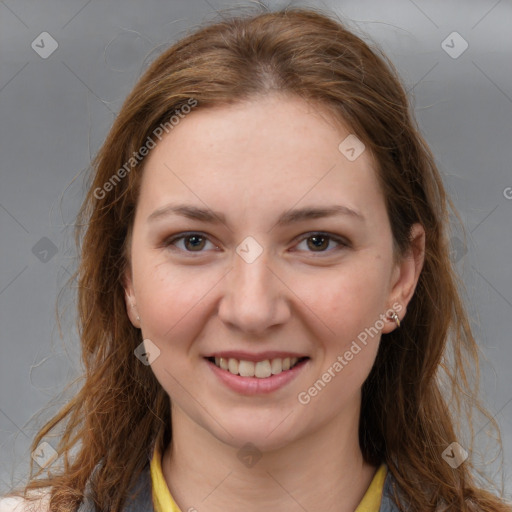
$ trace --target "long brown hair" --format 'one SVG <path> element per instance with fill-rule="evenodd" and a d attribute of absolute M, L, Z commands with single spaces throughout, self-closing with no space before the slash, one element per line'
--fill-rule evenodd
<path fill-rule="evenodd" d="M 427 232 L 424 266 L 401 328 L 383 336 L 373 369 L 363 386 L 359 436 L 363 458 L 376 466 L 385 461 L 400 490 L 397 500 L 407 511 L 499 511 L 512 510 L 496 494 L 484 489 L 484 472 L 479 470 L 471 457 L 454 469 L 441 457 L 444 450 L 455 440 L 472 454 L 474 431 L 462 438 L 461 426 L 472 425 L 472 409 L 481 412 L 498 434 L 497 441 L 501 447 L 498 424 L 478 401 L 478 348 L 468 320 L 460 281 L 451 261 L 448 230 L 450 209 L 458 216 L 445 190 L 433 156 L 417 126 L 396 69 L 380 50 L 363 41 L 334 17 L 313 9 L 288 8 L 275 12 L 253 12 L 210 23 L 177 42 L 154 60 L 127 98 L 100 151 L 93 160 L 91 182 L 76 224 L 76 241 L 80 257 L 78 272 L 78 323 L 85 374 L 82 389 L 36 434 L 32 450 L 65 419 L 65 426 L 57 451 L 64 464 L 62 470 L 37 479 L 31 462 L 31 476 L 23 492 L 51 486 L 51 511 L 75 511 L 83 497 L 84 487 L 94 467 L 102 462 L 92 488 L 99 509 L 119 512 L 129 496 L 128 490 L 148 462 L 150 446 L 163 427 L 166 443 L 171 439 L 169 398 L 149 368 L 134 357 L 134 350 L 141 342 L 141 333 L 128 321 L 122 277 L 128 261 L 128 249 L 144 159 L 126 168 L 126 163 L 175 112 L 194 99 L 197 109 L 236 103 L 273 92 L 291 95 L 322 107 L 347 125 L 375 156 L 379 165 L 378 177 L 385 199 L 398 259 L 410 249 L 410 227 L 419 221 Z M 114 182 L 112 177 L 124 166 L 125 170 Z M 77 453 L 69 460 L 73 447 Z"/>

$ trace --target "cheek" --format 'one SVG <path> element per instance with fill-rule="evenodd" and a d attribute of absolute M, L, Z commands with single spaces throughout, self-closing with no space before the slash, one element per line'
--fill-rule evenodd
<path fill-rule="evenodd" d="M 195 384 L 191 374 L 197 355 L 197 346 L 192 342 L 199 337 L 208 314 L 207 308 L 208 298 L 207 291 L 214 288 L 215 280 L 204 275 L 172 267 L 168 263 L 146 267 L 147 271 L 141 272 L 138 290 L 138 308 L 142 321 L 142 334 L 145 339 L 149 339 L 160 349 L 160 354 L 151 365 L 151 369 L 166 392 L 180 403 L 182 398 L 186 401 L 187 397 L 182 395 L 184 389 L 192 389 Z"/>
<path fill-rule="evenodd" d="M 384 313 L 387 296 L 386 270 L 382 260 L 368 257 L 365 262 L 362 258 L 353 265 L 347 265 L 328 274 L 321 280 L 317 280 L 315 286 L 316 292 L 309 292 L 305 301 L 311 309 L 323 322 L 329 329 L 329 338 L 333 339 L 338 348 L 350 345 L 351 341 L 367 328 L 374 326 L 380 315 Z"/>
<path fill-rule="evenodd" d="M 211 275 L 202 274 L 188 270 L 183 270 L 166 262 L 152 265 L 148 264 L 139 272 L 137 287 L 138 296 L 137 300 L 139 313 L 142 319 L 143 331 L 146 337 L 154 337 L 162 342 L 168 343 L 168 339 L 175 339 L 178 344 L 182 334 L 186 331 L 190 337 L 191 329 L 198 325 L 198 315 L 201 315 L 201 302 L 206 300 L 205 293 L 214 287 L 214 280 Z"/>

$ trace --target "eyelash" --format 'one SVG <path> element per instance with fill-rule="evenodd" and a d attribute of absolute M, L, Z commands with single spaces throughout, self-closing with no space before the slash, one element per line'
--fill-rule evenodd
<path fill-rule="evenodd" d="M 345 240 L 337 236 L 322 232 L 310 232 L 301 236 L 298 242 L 299 243 L 315 236 L 321 236 L 339 244 L 338 248 L 322 251 L 315 253 L 315 251 L 306 251 L 315 254 L 319 254 L 319 255 L 332 253 L 334 251 L 350 247 L 350 244 Z M 175 244 L 177 241 L 197 235 L 213 243 L 204 233 L 200 232 L 184 232 L 171 237 L 164 241 L 163 246 L 167 248 L 168 247 Z M 190 251 L 179 249 L 179 250 L 188 254 L 193 254 L 195 253 L 199 255 L 205 251 Z"/>

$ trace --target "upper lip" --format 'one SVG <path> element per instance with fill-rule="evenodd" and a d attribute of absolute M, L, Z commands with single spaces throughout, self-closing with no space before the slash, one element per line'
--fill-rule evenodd
<path fill-rule="evenodd" d="M 228 359 L 231 358 L 239 360 L 243 360 L 257 362 L 259 361 L 270 360 L 278 358 L 287 358 L 285 357 L 293 358 L 295 357 L 299 359 L 307 356 L 298 353 L 283 351 L 267 351 L 256 353 L 241 351 L 233 351 L 225 351 L 213 352 L 205 356 L 207 358 L 216 357 L 220 357 Z"/>

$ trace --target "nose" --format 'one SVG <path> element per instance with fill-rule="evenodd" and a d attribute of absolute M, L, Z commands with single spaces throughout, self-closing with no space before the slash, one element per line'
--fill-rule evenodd
<path fill-rule="evenodd" d="M 272 327 L 285 323 L 291 316 L 290 299 L 291 292 L 273 267 L 265 250 L 255 261 L 248 262 L 237 254 L 233 255 L 233 268 L 226 276 L 224 280 L 224 292 L 218 310 L 219 317 L 226 324 L 243 332 L 258 335 L 266 332 Z"/>

